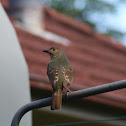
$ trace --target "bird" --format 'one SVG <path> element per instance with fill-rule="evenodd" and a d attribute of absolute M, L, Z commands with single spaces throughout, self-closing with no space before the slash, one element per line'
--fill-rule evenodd
<path fill-rule="evenodd" d="M 60 48 L 56 47 L 51 47 L 51 48 L 43 50 L 43 52 L 45 52 L 49 54 L 51 59 L 52 60 L 48 63 L 47 70 L 47 74 L 50 82 L 52 86 L 52 97 L 51 106 L 51 110 L 57 110 L 61 109 L 62 103 L 62 98 L 63 88 L 66 88 L 68 92 L 71 92 L 69 88 L 70 84 L 72 83 L 73 77 L 73 70 L 71 65 L 66 55 Z"/>

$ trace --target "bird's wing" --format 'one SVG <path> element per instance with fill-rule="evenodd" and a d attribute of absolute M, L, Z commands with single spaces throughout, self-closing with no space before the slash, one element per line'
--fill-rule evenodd
<path fill-rule="evenodd" d="M 64 83 L 68 88 L 73 79 L 73 71 L 71 67 L 71 66 L 67 68 L 65 68 L 63 69 L 64 79 Z"/>
<path fill-rule="evenodd" d="M 47 74 L 49 78 L 50 82 L 51 83 L 53 88 L 56 89 L 56 85 L 57 85 L 59 79 L 58 74 L 58 68 L 53 68 L 48 64 L 47 70 Z"/>

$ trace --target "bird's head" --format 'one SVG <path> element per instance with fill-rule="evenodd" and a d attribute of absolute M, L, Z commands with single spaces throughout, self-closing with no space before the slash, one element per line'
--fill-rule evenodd
<path fill-rule="evenodd" d="M 59 57 L 63 54 L 63 52 L 60 48 L 56 47 L 51 47 L 51 48 L 43 50 L 43 52 L 45 52 L 49 54 L 52 60 L 53 59 Z"/>

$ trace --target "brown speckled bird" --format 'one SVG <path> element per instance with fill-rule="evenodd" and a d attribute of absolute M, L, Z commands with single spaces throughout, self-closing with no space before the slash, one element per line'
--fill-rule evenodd
<path fill-rule="evenodd" d="M 51 110 L 60 109 L 62 104 L 62 96 L 63 88 L 66 88 L 70 93 L 69 87 L 72 81 L 73 77 L 73 71 L 68 59 L 64 52 L 59 48 L 55 47 L 52 47 L 46 50 L 43 50 L 43 52 L 45 52 L 49 54 L 51 58 L 51 60 L 48 65 L 47 70 L 47 74 L 51 84 L 52 84 L 53 92 L 52 90 L 52 95 Z"/>

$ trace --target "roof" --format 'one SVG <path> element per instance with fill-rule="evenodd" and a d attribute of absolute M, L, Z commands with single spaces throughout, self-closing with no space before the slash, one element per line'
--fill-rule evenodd
<path fill-rule="evenodd" d="M 0 2 L 1 2 L 4 7 L 4 8 L 8 8 L 8 3 L 9 5 L 8 0 L 1 0 Z"/>
<path fill-rule="evenodd" d="M 71 42 L 69 46 L 66 46 L 46 40 L 38 36 L 31 34 L 26 31 L 14 26 L 18 36 L 22 49 L 28 65 L 30 76 L 31 86 L 48 90 L 52 89 L 49 83 L 46 73 L 47 65 L 51 58 L 41 51 L 44 49 L 46 49 L 52 46 L 56 46 L 61 48 L 65 52 L 69 59 L 73 68 L 74 72 L 74 79 L 72 83 L 70 89 L 77 90 L 94 86 L 121 80 L 125 79 L 126 69 L 126 47 L 118 43 L 114 40 L 104 35 L 99 34 L 92 30 L 88 25 L 73 19 L 57 12 L 50 8 L 46 7 L 44 9 L 44 19 L 45 29 L 52 32 L 67 38 Z M 120 89 L 122 90 L 114 91 L 110 92 L 87 98 L 87 99 L 106 104 L 126 109 L 125 105 L 126 101 L 125 94 L 126 96 L 126 89 Z"/>

